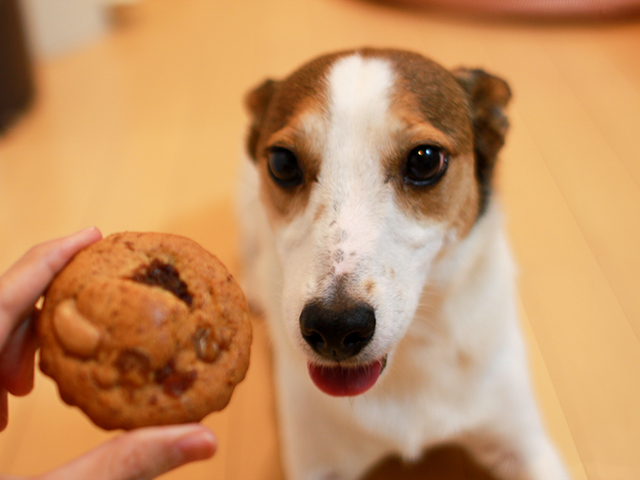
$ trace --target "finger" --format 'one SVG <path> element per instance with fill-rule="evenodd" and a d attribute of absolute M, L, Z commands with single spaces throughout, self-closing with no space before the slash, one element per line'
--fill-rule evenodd
<path fill-rule="evenodd" d="M 49 241 L 38 245 L 32 248 L 0 277 L 0 346 L 2 346 L 13 328 L 34 305 L 54 276 L 70 260 L 73 255 L 83 248 L 100 239 L 102 235 L 97 228 L 91 227 L 69 236 Z"/>
<path fill-rule="evenodd" d="M 7 393 L 4 389 L 0 387 L 0 432 L 5 430 L 8 424 L 8 397 Z"/>
<path fill-rule="evenodd" d="M 0 354 L 0 386 L 13 395 L 20 396 L 26 395 L 32 390 L 34 381 L 34 369 L 35 353 L 37 349 L 37 342 L 35 334 L 35 320 L 32 315 L 27 320 L 18 325 L 11 334 L 4 348 Z"/>
<path fill-rule="evenodd" d="M 216 449 L 216 440 L 210 430 L 199 424 L 191 424 L 169 427 L 152 427 L 132 431 L 115 438 L 53 472 L 42 477 L 41 480 L 77 480 L 90 478 L 94 480 L 149 480 L 187 463 L 208 458 L 214 454 Z"/>

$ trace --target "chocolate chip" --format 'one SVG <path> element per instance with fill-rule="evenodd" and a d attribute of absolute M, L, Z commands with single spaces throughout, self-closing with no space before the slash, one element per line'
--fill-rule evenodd
<path fill-rule="evenodd" d="M 172 360 L 168 364 L 154 372 L 155 381 L 160 384 L 169 376 L 174 372 L 174 365 Z"/>
<path fill-rule="evenodd" d="M 194 370 L 187 372 L 182 372 L 176 371 L 172 361 L 162 368 L 155 371 L 155 379 L 156 383 L 161 384 L 165 393 L 170 396 L 177 398 L 190 388 L 196 379 L 198 373 Z"/>
<path fill-rule="evenodd" d="M 166 378 L 162 383 L 163 389 L 166 394 L 177 398 L 191 387 L 197 377 L 197 372 L 194 370 L 187 372 L 175 372 Z"/>
<path fill-rule="evenodd" d="M 212 363 L 218 358 L 221 349 L 220 345 L 216 342 L 216 339 L 210 327 L 201 327 L 197 329 L 192 338 L 195 350 L 197 355 L 201 360 Z"/>
<path fill-rule="evenodd" d="M 151 367 L 150 360 L 146 354 L 136 349 L 126 349 L 121 352 L 115 361 L 115 365 L 119 373 L 119 383 L 126 386 L 136 387 L 140 387 L 146 384 L 149 378 Z"/>
<path fill-rule="evenodd" d="M 156 259 L 149 264 L 142 267 L 130 277 L 131 280 L 148 285 L 160 287 L 170 292 L 191 307 L 192 301 L 192 297 L 185 283 L 180 278 L 178 271 L 171 265 Z"/>

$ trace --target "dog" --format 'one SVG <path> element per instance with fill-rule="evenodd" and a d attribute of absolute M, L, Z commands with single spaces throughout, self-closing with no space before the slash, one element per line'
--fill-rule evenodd
<path fill-rule="evenodd" d="M 410 461 L 419 458 L 426 450 L 444 443 L 461 445 L 498 478 L 526 480 L 567 480 L 564 466 L 544 430 L 529 383 L 525 350 L 517 319 L 514 265 L 505 236 L 499 202 L 492 186 L 496 161 L 508 127 L 505 110 L 512 93 L 504 80 L 478 69 L 447 70 L 416 52 L 366 48 L 328 54 L 312 60 L 281 81 L 266 80 L 246 95 L 245 104 L 250 117 L 240 199 L 242 246 L 246 275 L 244 287 L 251 305 L 258 305 L 266 316 L 272 344 L 283 466 L 288 480 L 355 480 L 388 454 L 397 454 Z"/>

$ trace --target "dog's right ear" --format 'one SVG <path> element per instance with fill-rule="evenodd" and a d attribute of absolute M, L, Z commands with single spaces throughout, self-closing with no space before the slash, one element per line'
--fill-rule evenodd
<path fill-rule="evenodd" d="M 459 68 L 453 72 L 460 84 L 466 92 L 470 102 L 471 114 L 477 150 L 489 161 L 494 162 L 499 150 L 503 146 L 506 132 L 509 124 L 505 113 L 505 109 L 512 96 L 509 86 L 504 80 L 479 69 L 471 69 Z"/>
<path fill-rule="evenodd" d="M 504 80 L 479 69 L 473 69 L 459 68 L 453 72 L 468 97 L 470 105 L 470 113 L 474 137 L 474 149 L 476 157 L 476 175 L 481 187 L 480 209 L 481 213 L 486 206 L 492 187 L 493 173 L 498 154 L 504 143 L 509 124 L 505 111 L 506 107 L 512 96 L 509 86 Z"/>
<path fill-rule="evenodd" d="M 251 123 L 247 138 L 247 152 L 254 161 L 256 160 L 256 152 L 259 134 L 263 124 L 269 104 L 277 88 L 278 82 L 268 79 L 248 93 L 245 98 L 245 106 L 251 116 Z"/>

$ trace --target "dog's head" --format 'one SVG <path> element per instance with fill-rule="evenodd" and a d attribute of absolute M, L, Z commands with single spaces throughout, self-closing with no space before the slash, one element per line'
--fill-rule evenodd
<path fill-rule="evenodd" d="M 507 83 L 480 70 L 461 69 L 451 72 L 420 55 L 403 51 L 365 49 L 326 55 L 310 62 L 282 81 L 268 80 L 247 95 L 246 103 L 252 119 L 246 147 L 261 177 L 260 196 L 273 229 L 284 274 L 282 314 L 290 336 L 307 355 L 311 377 L 319 388 L 333 395 L 353 395 L 365 391 L 375 383 L 391 351 L 404 334 L 414 316 L 432 264 L 459 241 L 467 237 L 487 205 L 496 156 L 503 144 L 507 123 L 503 110 L 511 96 Z"/>

